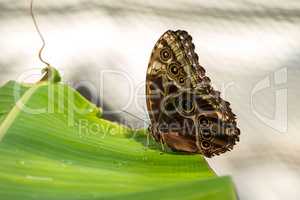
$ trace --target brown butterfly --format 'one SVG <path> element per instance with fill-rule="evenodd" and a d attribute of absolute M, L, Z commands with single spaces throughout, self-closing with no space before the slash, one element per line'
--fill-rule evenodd
<path fill-rule="evenodd" d="M 199 153 L 209 157 L 220 154 L 232 149 L 236 142 L 239 141 L 240 130 L 236 127 L 236 117 L 231 110 L 228 102 L 223 100 L 220 96 L 220 92 L 213 89 L 210 83 L 210 79 L 205 75 L 205 70 L 198 62 L 198 56 L 194 51 L 195 47 L 192 41 L 192 37 L 185 31 L 180 30 L 174 31 L 169 30 L 163 34 L 155 45 L 153 50 L 151 56 L 147 71 L 146 84 L 147 106 L 151 123 L 149 130 L 152 136 L 159 142 L 166 145 L 175 151 L 180 151 L 192 153 Z"/>

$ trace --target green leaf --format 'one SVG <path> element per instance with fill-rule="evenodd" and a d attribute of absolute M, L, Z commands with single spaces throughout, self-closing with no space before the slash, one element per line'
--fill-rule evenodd
<path fill-rule="evenodd" d="M 92 104 L 71 88 L 56 81 L 45 81 L 32 85 L 25 85 L 10 81 L 0 89 L 0 199 L 7 200 L 76 200 L 111 199 L 194 199 L 236 199 L 234 187 L 229 177 L 219 177 L 214 174 L 203 157 L 199 155 L 188 155 L 170 152 L 161 153 L 160 147 L 151 139 L 150 146 L 146 148 L 147 138 L 145 130 L 136 131 L 101 118 L 101 110 Z"/>

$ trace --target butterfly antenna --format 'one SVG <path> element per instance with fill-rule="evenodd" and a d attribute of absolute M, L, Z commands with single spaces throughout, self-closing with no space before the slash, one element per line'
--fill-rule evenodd
<path fill-rule="evenodd" d="M 146 123 L 149 124 L 148 122 L 141 118 L 131 113 L 124 110 L 120 110 L 123 112 L 133 117 Z"/>
<path fill-rule="evenodd" d="M 44 60 L 42 54 L 44 49 L 46 45 L 45 39 L 44 38 L 40 30 L 35 17 L 33 10 L 33 1 L 35 0 L 31 0 L 30 5 L 30 13 L 36 30 L 42 42 L 42 45 L 39 51 L 39 55 L 38 53 L 39 59 L 40 61 L 49 67 L 51 65 L 46 61 Z"/>

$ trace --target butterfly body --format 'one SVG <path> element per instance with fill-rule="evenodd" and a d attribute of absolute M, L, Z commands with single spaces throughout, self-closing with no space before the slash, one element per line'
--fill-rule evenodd
<path fill-rule="evenodd" d="M 147 106 L 151 124 L 149 130 L 151 135 L 159 142 L 166 144 L 172 149 L 176 151 L 182 151 L 192 153 L 199 153 L 209 157 L 223 153 L 233 148 L 233 146 L 239 139 L 240 130 L 236 127 L 235 116 L 230 109 L 229 104 L 220 97 L 220 93 L 212 88 L 210 84 L 210 80 L 205 74 L 205 70 L 198 62 L 198 55 L 194 52 L 195 47 L 190 36 L 187 32 L 179 30 L 174 32 L 169 30 L 160 37 L 153 50 L 151 56 L 147 71 L 146 83 Z"/>

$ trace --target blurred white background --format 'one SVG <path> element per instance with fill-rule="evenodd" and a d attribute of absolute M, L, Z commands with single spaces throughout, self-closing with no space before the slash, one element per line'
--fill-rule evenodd
<path fill-rule="evenodd" d="M 300 95 L 300 17 L 300 2 L 296 0 L 277 1 L 273 0 L 257 1 L 241 1 L 237 0 L 221 1 L 216 0 L 152 1 L 129 0 L 125 1 L 67 0 L 62 1 L 54 0 L 35 1 L 35 13 L 41 30 L 45 37 L 47 44 L 44 54 L 46 59 L 63 73 L 64 81 L 76 88 L 96 103 L 104 106 L 107 118 L 118 121 L 128 120 L 134 127 L 143 127 L 143 123 L 121 113 L 110 114 L 107 112 L 123 109 L 143 118 L 148 118 L 145 111 L 144 86 L 146 70 L 153 46 L 162 33 L 169 29 L 184 29 L 192 35 L 201 64 L 205 67 L 215 88 L 221 90 L 224 98 L 231 102 L 233 111 L 237 114 L 239 126 L 241 130 L 241 141 L 232 152 L 207 160 L 219 175 L 232 175 L 241 200 L 276 200 L 283 199 L 296 200 L 300 199 L 300 133 L 300 105 L 299 101 Z M 43 67 L 36 56 L 41 43 L 33 25 L 29 10 L 29 0 L 16 1 L 0 0 L 0 85 L 10 80 L 28 81 L 36 79 L 32 74 Z M 111 69 L 116 73 L 107 73 Z"/>

